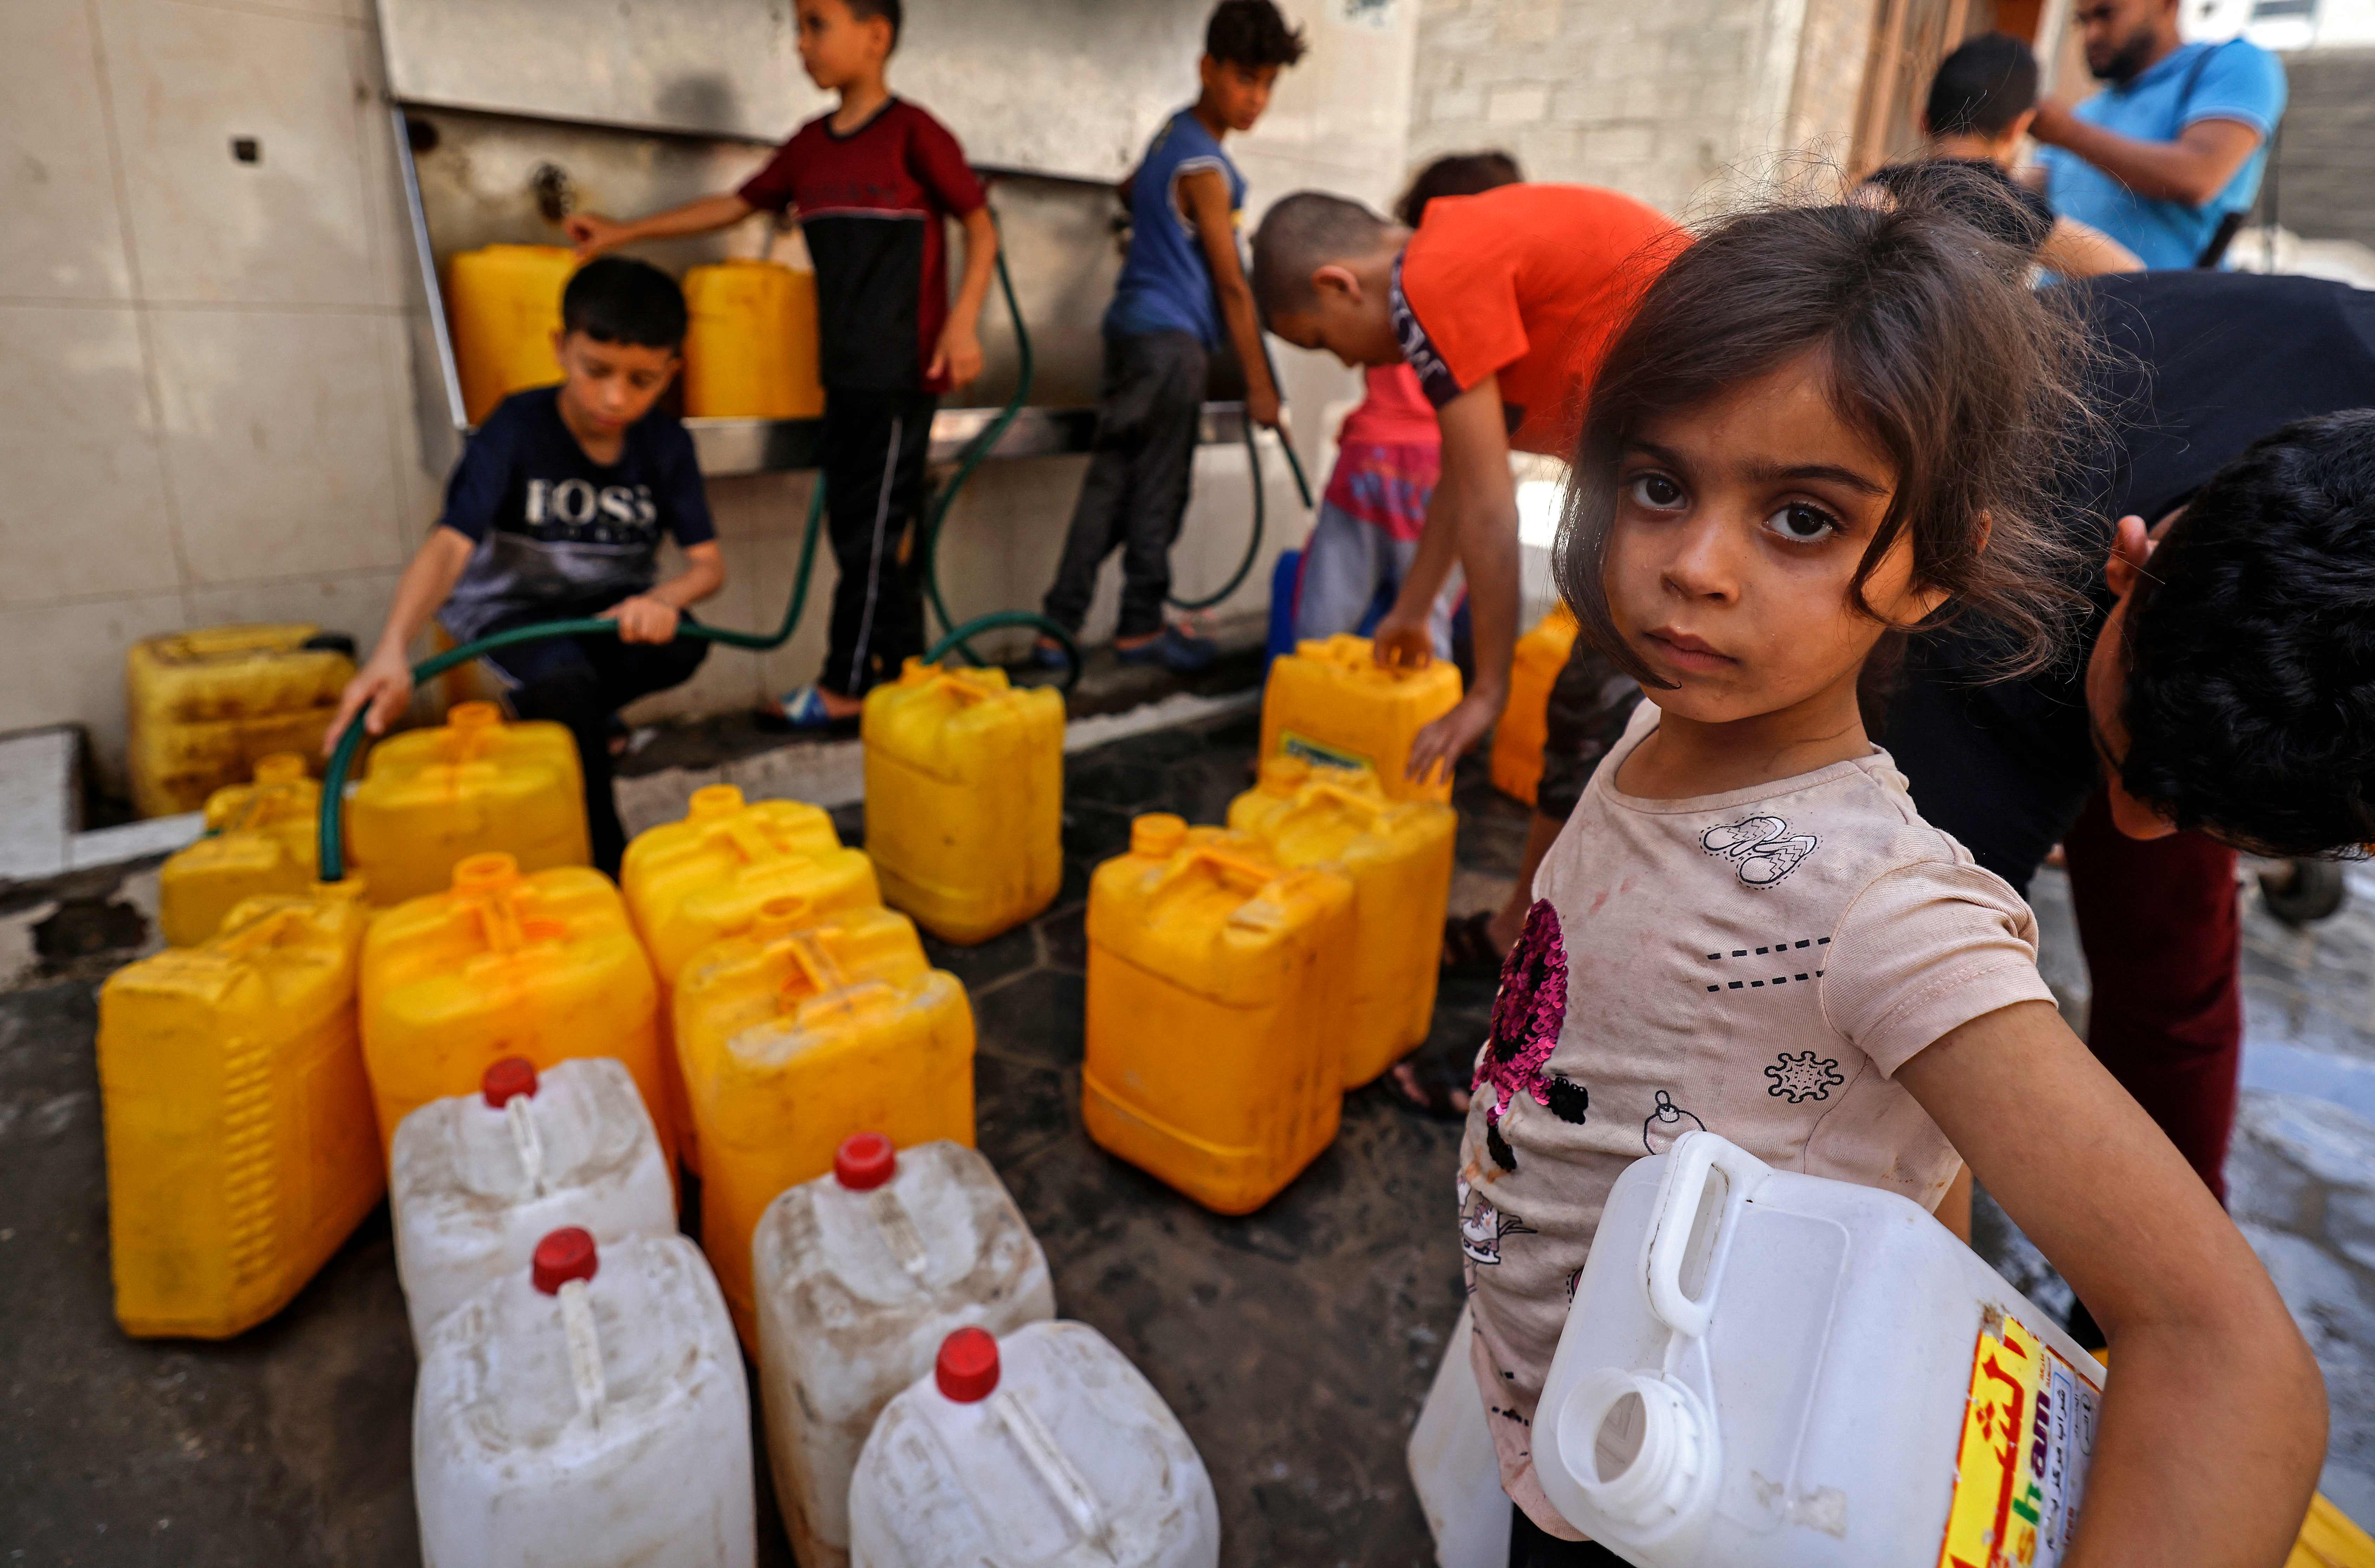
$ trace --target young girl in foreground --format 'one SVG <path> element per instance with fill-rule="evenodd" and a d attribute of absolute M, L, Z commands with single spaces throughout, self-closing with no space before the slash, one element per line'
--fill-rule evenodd
<path fill-rule="evenodd" d="M 1511 1563 L 1616 1563 L 1552 1510 L 1531 1470 L 1530 1422 L 1608 1190 L 1627 1164 L 1704 1126 L 1778 1167 L 1877 1185 L 1934 1208 L 1964 1161 L 2086 1300 L 2117 1351 L 2069 1566 L 2279 1563 L 2304 1512 L 2323 1449 L 2320 1374 L 2264 1272 L 2197 1176 L 2062 1023 L 2035 968 L 2035 923 L 2013 890 L 1922 819 L 1859 719 L 1857 677 L 1885 631 L 1982 616 L 1997 629 L 2008 671 L 2053 655 L 2058 559 L 2040 498 L 2071 419 L 2069 330 L 2019 284 L 2022 265 L 1955 219 L 1910 206 L 1842 206 L 1758 211 L 1716 228 L 1665 271 L 1613 348 L 1591 395 L 1560 553 L 1561 582 L 1587 632 L 1648 692 L 1542 867 L 1523 935 L 1507 961 L 1462 1145 L 1460 1226 L 1474 1316 L 1473 1360 L 1517 1519 Z"/>

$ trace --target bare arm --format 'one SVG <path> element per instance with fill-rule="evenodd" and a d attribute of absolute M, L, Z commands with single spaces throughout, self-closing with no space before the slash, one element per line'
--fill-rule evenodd
<path fill-rule="evenodd" d="M 991 279 L 999 242 L 996 225 L 986 206 L 965 215 L 962 221 L 965 246 L 963 269 L 959 289 L 939 339 L 927 378 L 937 379 L 945 372 L 952 385 L 963 386 L 979 377 L 984 360 L 978 338 L 978 319 Z"/>
<path fill-rule="evenodd" d="M 2070 1032 L 2051 1005 L 2038 1000 L 2004 1008 L 1961 1026 L 1914 1056 L 1897 1074 L 2014 1220 L 2071 1282 L 2106 1332 L 2114 1355 L 2070 1568 L 2282 1563 L 2308 1506 L 2326 1442 L 2326 1397 L 2317 1367 L 2267 1274 L 2207 1189 L 2158 1128 Z"/>
<path fill-rule="evenodd" d="M 1497 719 L 1506 701 L 1519 607 L 1518 511 L 1497 376 L 1488 375 L 1444 407 L 1437 417 L 1443 438 L 1441 477 L 1430 501 L 1418 552 L 1392 609 L 1377 629 L 1379 656 L 1393 657 L 1427 646 L 1426 618 L 1456 557 L 1467 575 L 1476 672 L 1474 685 L 1459 705 L 1420 732 L 1412 748 L 1407 776 L 1423 781 L 1438 763 L 1447 772 Z"/>
<path fill-rule="evenodd" d="M 326 757 L 357 712 L 364 711 L 366 733 L 379 737 L 408 708 L 413 690 L 409 653 L 414 639 L 447 599 L 477 548 L 477 543 L 457 530 L 441 525 L 434 529 L 400 576 L 384 630 L 370 656 L 345 687 L 336 716 L 325 737 L 322 749 Z"/>
<path fill-rule="evenodd" d="M 2036 257 L 2040 266 L 2065 278 L 2081 278 L 2109 274 L 2146 270 L 2143 262 L 2133 252 L 2099 230 L 2070 218 L 2057 218 L 2050 235 Z"/>
<path fill-rule="evenodd" d="M 1240 263 L 1226 183 L 1218 170 L 1201 169 L 1191 171 L 1178 182 L 1182 204 L 1197 231 L 1209 265 L 1221 313 L 1245 372 L 1248 416 L 1259 424 L 1278 429 L 1282 418 L 1279 395 L 1271 377 L 1251 290 Z"/>
<path fill-rule="evenodd" d="M 687 566 L 683 572 L 599 613 L 598 619 L 618 619 L 622 643 L 667 643 L 676 636 L 681 610 L 712 596 L 725 583 L 726 572 L 720 548 L 713 539 L 685 548 Z"/>
<path fill-rule="evenodd" d="M 2263 141 L 2260 131 L 2239 120 L 2209 118 L 2187 125 L 2175 142 L 2145 141 L 2109 131 L 2078 119 L 2064 103 L 2049 102 L 2039 107 L 2031 133 L 2038 141 L 2061 147 L 2101 170 L 2144 197 L 2181 201 L 2197 208 L 2209 203 L 2225 188 Z"/>
<path fill-rule="evenodd" d="M 579 260 L 588 260 L 622 245 L 639 241 L 702 233 L 726 228 L 746 218 L 756 209 L 737 194 L 726 193 L 698 198 L 639 219 L 617 221 L 597 214 L 573 214 L 564 222 L 564 230 L 574 242 Z"/>

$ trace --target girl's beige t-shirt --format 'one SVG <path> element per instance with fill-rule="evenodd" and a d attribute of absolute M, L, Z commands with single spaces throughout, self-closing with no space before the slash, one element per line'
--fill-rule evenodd
<path fill-rule="evenodd" d="M 1704 1126 L 1778 1168 L 1881 1186 L 1934 1208 L 1960 1166 L 1956 1151 L 1894 1074 L 1913 1055 L 1959 1025 L 2017 1002 L 2052 999 L 2036 969 L 2036 924 L 2022 899 L 1946 833 L 1923 822 L 1885 751 L 1739 792 L 1672 801 L 1626 796 L 1613 784 L 1623 762 L 1657 724 L 1660 710 L 1646 701 L 1599 770 L 1540 869 L 1524 933 L 1505 966 L 1461 1149 L 1459 1227 L 1475 1329 L 1471 1350 L 1507 1491 L 1542 1528 L 1573 1539 L 1532 1474 L 1530 1423 L 1607 1194 L 1625 1166 Z"/>

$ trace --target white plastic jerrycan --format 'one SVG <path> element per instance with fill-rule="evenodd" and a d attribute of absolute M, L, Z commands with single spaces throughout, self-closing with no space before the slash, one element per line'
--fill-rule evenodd
<path fill-rule="evenodd" d="M 1463 1303 L 1407 1447 L 1407 1459 L 1415 1490 L 1433 1536 L 1439 1568 L 1506 1568 L 1512 1528 L 1512 1504 L 1502 1489 L 1498 1462 L 1486 1421 L 1483 1399 L 1471 1365 L 1471 1314 Z"/>
<path fill-rule="evenodd" d="M 415 1485 L 426 1568 L 750 1568 L 756 1556 L 753 1481 L 747 1393 L 739 1350 L 718 1286 L 695 1245 L 684 1237 L 634 1237 L 599 1248 L 585 1230 L 568 1227 L 539 1241 L 531 1264 L 471 1299 L 431 1330 L 416 1392 L 413 1443 Z"/>
<path fill-rule="evenodd" d="M 405 1293 L 417 1350 L 425 1351 L 428 1331 L 438 1320 L 500 1279 L 527 1268 L 537 1241 L 557 1229 L 577 1225 L 605 1245 L 634 1235 L 667 1236 L 678 1231 L 673 1186 L 650 1117 L 625 1065 L 609 1058 L 568 1059 L 540 1073 L 525 1058 L 508 1057 L 489 1066 L 479 1093 L 433 1101 L 400 1121 L 391 1149 L 391 1204 L 398 1276 Z"/>
<path fill-rule="evenodd" d="M 929 1373 L 948 1334 L 971 1326 L 998 1336 L 1054 1315 L 1053 1290 L 1045 1254 L 988 1162 L 975 1151 L 942 1139 L 896 1151 L 881 1133 L 860 1133 L 840 1145 L 833 1174 L 785 1190 L 763 1213 L 753 1244 L 762 1407 L 779 1503 L 801 1568 L 843 1568 L 849 1561 L 848 1485 L 858 1454 L 881 1410 L 896 1394 Z"/>
<path fill-rule="evenodd" d="M 1082 1323 L 1053 1321 L 1030 1325 L 999 1340 L 976 1327 L 960 1330 L 942 1344 L 932 1373 L 899 1394 L 885 1409 L 858 1458 L 849 1498 L 853 1568 L 1211 1568 L 1220 1553 L 1217 1504 L 1206 1468 L 1184 1430 L 1150 1384 L 1108 1340 Z"/>
<path fill-rule="evenodd" d="M 2105 1373 L 2071 1338 L 1920 1208 L 1902 1197 L 1853 1184 L 1776 1171 L 1717 1135 L 1696 1130 L 1623 1173 L 1612 1191 L 1547 1379 L 1531 1437 L 1539 1480 L 1552 1503 L 1574 1526 L 1640 1568 L 1970 1563 L 2052 1568 L 2063 1560 L 2080 1505 Z"/>

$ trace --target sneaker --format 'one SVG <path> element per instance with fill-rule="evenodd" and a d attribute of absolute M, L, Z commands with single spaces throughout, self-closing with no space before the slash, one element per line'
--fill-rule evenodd
<path fill-rule="evenodd" d="M 822 696 L 815 686 L 809 684 L 780 698 L 773 713 L 762 716 L 765 727 L 809 734 L 855 733 L 858 725 L 858 716 L 836 717 L 828 708 Z"/>
<path fill-rule="evenodd" d="M 1124 665 L 1142 665 L 1158 663 L 1174 674 L 1191 675 L 1207 670 L 1216 663 L 1220 654 L 1217 645 L 1210 640 L 1185 631 L 1176 625 L 1167 625 L 1157 638 L 1134 648 L 1116 648 L 1117 660 Z"/>
<path fill-rule="evenodd" d="M 1031 653 L 1031 663 L 1039 667 L 1059 671 L 1068 668 L 1070 661 L 1062 646 L 1044 640 L 1034 641 Z"/>

